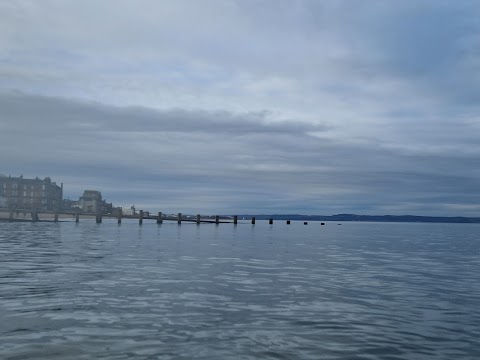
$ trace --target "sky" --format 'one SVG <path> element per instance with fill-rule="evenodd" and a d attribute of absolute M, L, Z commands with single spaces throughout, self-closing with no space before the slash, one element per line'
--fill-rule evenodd
<path fill-rule="evenodd" d="M 49 177 L 64 185 L 64 197 L 77 200 L 85 189 L 95 189 L 115 205 L 168 213 L 237 214 L 403 214 L 449 216 L 480 216 L 480 2 L 471 0 L 336 0 L 164 0 L 41 0 L 0 0 L 0 174 L 29 177 Z"/>

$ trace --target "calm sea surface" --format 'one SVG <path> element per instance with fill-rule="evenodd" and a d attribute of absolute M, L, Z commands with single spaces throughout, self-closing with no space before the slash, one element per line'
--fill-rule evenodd
<path fill-rule="evenodd" d="M 77 223 L 0 223 L 0 359 L 366 359 L 480 359 L 480 225 L 428 224 L 328 223 L 324 226 L 310 222 L 308 226 L 295 222 L 288 226 L 284 222 L 230 225 L 165 223 L 161 225 L 145 222 L 141 227 L 134 222 L 119 224 L 107 221 L 99 225 L 91 221 Z"/>

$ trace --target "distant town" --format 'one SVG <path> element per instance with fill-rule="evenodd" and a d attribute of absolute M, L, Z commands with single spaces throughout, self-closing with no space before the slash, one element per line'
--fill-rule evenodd
<path fill-rule="evenodd" d="M 179 213 L 175 215 L 164 215 L 160 212 L 156 215 L 150 215 L 148 211 L 136 210 L 134 206 L 127 208 L 117 207 L 103 199 L 100 191 L 91 189 L 85 190 L 78 200 L 63 199 L 63 182 L 59 185 L 48 177 L 41 179 L 37 177 L 31 179 L 20 176 L 16 177 L 0 175 L 0 212 L 10 212 L 10 220 L 13 220 L 13 212 L 23 212 L 25 218 L 27 212 L 32 212 L 32 220 L 37 217 L 36 212 L 56 212 L 55 219 L 58 217 L 58 213 L 69 214 L 77 214 L 77 222 L 79 214 L 97 215 L 97 222 L 101 222 L 101 216 L 118 217 L 120 222 L 122 217 L 133 217 L 158 219 L 159 223 L 164 219 L 175 219 L 179 222 L 183 219 L 189 221 L 195 220 L 200 223 L 200 215 L 193 216 Z M 309 215 L 293 214 L 271 215 L 246 214 L 237 216 L 241 219 L 252 219 L 252 224 L 256 220 L 269 220 L 270 224 L 274 220 L 315 221 L 348 222 L 352 221 L 369 222 L 417 222 L 440 223 L 480 223 L 480 217 L 446 217 L 403 215 L 362 215 L 350 214 L 324 215 Z M 221 218 L 229 219 L 234 217 L 228 215 L 218 216 L 207 215 L 202 217 L 202 221 L 209 222 L 214 218 L 217 223 Z"/>
<path fill-rule="evenodd" d="M 21 175 L 16 177 L 0 175 L 0 208 L 9 209 L 48 211 L 77 212 L 87 214 L 108 214 L 115 215 L 122 211 L 126 215 L 135 215 L 135 210 L 134 206 L 124 210 L 120 207 L 114 207 L 112 203 L 108 203 L 102 196 L 101 192 L 97 190 L 85 190 L 78 200 L 63 199 L 63 182 L 59 185 L 48 177 L 43 179 L 37 178 L 25 178 Z"/>

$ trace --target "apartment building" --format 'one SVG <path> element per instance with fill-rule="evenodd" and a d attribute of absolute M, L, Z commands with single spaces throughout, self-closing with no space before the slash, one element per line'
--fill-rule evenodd
<path fill-rule="evenodd" d="M 48 177 L 44 178 L 43 180 L 39 178 L 31 179 L 24 178 L 23 176 L 15 177 L 0 175 L 0 207 L 4 208 L 15 209 L 38 210 L 60 210 L 62 205 L 63 193 L 63 183 L 59 186 Z"/>

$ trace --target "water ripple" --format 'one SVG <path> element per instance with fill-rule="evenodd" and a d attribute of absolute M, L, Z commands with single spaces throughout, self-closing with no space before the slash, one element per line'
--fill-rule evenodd
<path fill-rule="evenodd" d="M 236 227 L 207 225 L 145 224 L 141 227 L 133 223 L 118 224 L 108 221 L 100 225 L 90 222 L 49 224 L 41 223 L 0 224 L 0 359 L 15 359 L 332 359 L 480 359 L 480 291 L 478 226 L 443 224 L 345 224 L 341 227 L 296 224 L 268 226 L 240 224 Z"/>

